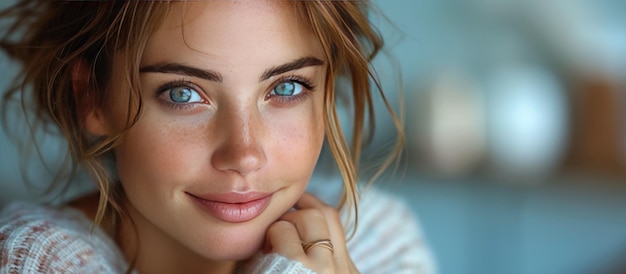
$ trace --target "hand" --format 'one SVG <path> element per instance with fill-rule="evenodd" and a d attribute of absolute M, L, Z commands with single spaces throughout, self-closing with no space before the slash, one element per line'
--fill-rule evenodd
<path fill-rule="evenodd" d="M 266 247 L 267 251 L 280 254 L 290 259 L 299 261 L 305 266 L 318 273 L 359 273 L 348 253 L 344 233 L 339 214 L 336 209 L 326 204 L 311 194 L 304 193 L 295 206 L 296 210 L 287 212 L 278 221 L 271 225 L 267 232 Z M 334 251 L 320 245 L 311 247 L 305 252 L 302 243 L 307 243 L 330 238 Z"/>

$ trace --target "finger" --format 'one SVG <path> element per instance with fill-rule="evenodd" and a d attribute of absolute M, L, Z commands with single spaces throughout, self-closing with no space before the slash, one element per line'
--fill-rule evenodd
<path fill-rule="evenodd" d="M 268 243 L 270 251 L 284 256 L 291 259 L 298 260 L 304 257 L 305 255 L 301 245 L 301 240 L 294 224 L 287 221 L 283 221 L 279 220 L 271 225 L 268 229 L 266 235 L 266 243 Z"/>
<path fill-rule="evenodd" d="M 308 242 L 318 240 L 322 238 L 328 238 L 330 235 L 327 222 L 326 217 L 319 209 L 302 209 L 301 210 L 291 211 L 283 215 L 280 219 L 287 221 L 295 225 L 299 235 L 302 240 Z"/>
<path fill-rule="evenodd" d="M 338 211 L 334 208 L 325 203 L 318 198 L 313 195 L 309 193 L 304 193 L 295 205 L 297 209 L 303 210 L 307 210 L 316 211 L 315 213 L 321 213 L 322 217 L 315 216 L 313 217 L 319 218 L 323 218 L 327 225 L 329 231 L 329 235 L 339 236 L 340 234 L 339 240 L 343 243 L 345 243 L 345 232 L 343 228 L 340 216 Z"/>
<path fill-rule="evenodd" d="M 344 230 L 339 213 L 336 209 L 328 205 L 310 193 L 305 193 L 296 204 L 296 208 L 300 208 L 301 210 L 314 211 L 314 210 L 323 215 L 324 220 L 325 220 L 329 235 L 334 247 L 334 252 L 338 268 L 341 273 L 354 273 L 355 268 L 347 249 Z"/>
<path fill-rule="evenodd" d="M 321 240 L 329 239 L 332 245 L 332 240 L 325 217 L 326 216 L 316 209 L 304 209 L 290 212 L 282 216 L 281 219 L 292 223 L 296 228 L 299 236 L 303 243 L 310 243 Z M 318 262 L 331 258 L 333 254 L 333 249 L 324 248 L 323 246 L 313 246 L 304 252 Z"/>
<path fill-rule="evenodd" d="M 296 203 L 294 206 L 297 209 L 318 208 L 319 209 L 326 207 L 330 207 L 328 205 L 318 198 L 310 193 L 306 192 L 305 192 Z"/>
<path fill-rule="evenodd" d="M 311 219 L 313 222 L 317 222 L 325 224 L 327 235 L 335 237 L 331 240 L 339 241 L 336 244 L 344 246 L 345 244 L 345 234 L 338 211 L 334 208 L 328 205 L 310 193 L 304 193 L 296 204 L 296 208 L 301 209 L 292 212 L 309 212 L 306 217 Z M 304 237 L 302 239 L 310 240 Z M 297 228 L 300 232 L 300 227 Z M 288 217 L 288 214 L 284 215 Z"/>
<path fill-rule="evenodd" d="M 299 261 L 305 266 L 319 273 L 333 273 L 334 265 L 332 255 L 328 251 L 325 260 L 321 254 L 317 251 L 311 250 L 309 254 L 305 253 L 302 246 L 302 242 L 294 224 L 288 221 L 280 220 L 270 226 L 268 230 L 266 242 L 268 242 L 271 247 L 271 252 L 280 254 L 290 259 Z"/>

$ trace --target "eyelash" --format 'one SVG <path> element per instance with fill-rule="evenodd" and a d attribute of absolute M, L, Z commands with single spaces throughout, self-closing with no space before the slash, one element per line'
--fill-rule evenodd
<path fill-rule="evenodd" d="M 195 107 L 198 103 L 176 103 L 169 100 L 169 94 L 167 94 L 167 99 L 162 99 L 161 97 L 166 95 L 167 92 L 171 89 L 181 87 L 186 87 L 194 90 L 202 96 L 200 88 L 192 82 L 184 79 L 180 79 L 170 82 L 166 83 L 157 89 L 157 97 L 167 106 L 175 109 L 184 110 L 190 109 Z M 203 99 L 203 102 L 208 102 Z"/>
<path fill-rule="evenodd" d="M 309 93 L 315 90 L 316 87 L 312 84 L 310 80 L 304 77 L 293 75 L 285 76 L 281 77 L 274 82 L 271 87 L 270 91 L 266 96 L 266 100 L 273 98 L 278 101 L 279 104 L 289 104 L 298 102 L 311 94 Z M 272 95 L 271 91 L 275 88 L 281 83 L 290 81 L 302 85 L 305 89 L 300 94 L 292 96 L 286 96 Z"/>
<path fill-rule="evenodd" d="M 310 92 L 315 91 L 315 87 L 310 80 L 304 77 L 293 75 L 280 77 L 272 84 L 270 90 L 265 97 L 266 101 L 272 99 L 277 100 L 279 104 L 291 104 L 299 101 L 310 95 Z M 169 94 L 167 99 L 160 98 L 165 95 L 170 89 L 181 87 L 187 87 L 200 93 L 200 88 L 192 82 L 184 79 L 179 79 L 165 84 L 157 89 L 157 97 L 165 104 L 170 107 L 183 110 L 192 108 L 198 103 L 175 103 L 169 100 Z M 281 83 L 289 81 L 294 82 L 303 86 L 305 89 L 301 94 L 290 96 L 271 95 L 271 91 Z M 208 101 L 204 100 L 205 104 Z"/>

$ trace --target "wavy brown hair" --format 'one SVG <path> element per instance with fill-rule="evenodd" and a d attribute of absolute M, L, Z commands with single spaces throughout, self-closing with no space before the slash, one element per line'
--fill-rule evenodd
<path fill-rule="evenodd" d="M 81 165 L 94 179 L 101 195 L 95 223 L 104 221 L 114 227 L 116 222 L 124 213 L 122 206 L 123 193 L 105 161 L 117 144 L 122 141 L 125 133 L 140 118 L 142 109 L 139 84 L 139 63 L 148 39 L 160 25 L 174 3 L 165 1 L 84 1 L 22 0 L 0 14 L 0 18 L 11 21 L 0 39 L 0 46 L 8 55 L 21 63 L 22 69 L 20 76 L 4 95 L 3 105 L 5 130 L 10 131 L 11 127 L 6 119 L 7 104 L 19 100 L 24 108 L 32 108 L 36 122 L 32 126 L 56 125 L 68 143 L 71 169 Z M 390 154 L 389 159 L 381 164 L 381 170 L 389 166 L 402 150 L 404 137 L 400 120 L 393 113 L 371 68 L 371 62 L 383 45 L 382 38 L 369 22 L 366 12 L 370 4 L 366 1 L 312 1 L 292 1 L 296 14 L 313 31 L 323 48 L 328 68 L 325 90 L 325 119 L 326 140 L 343 178 L 345 190 L 340 206 L 351 204 L 356 210 L 357 198 L 358 165 L 365 137 L 371 135 L 374 130 L 373 93 L 379 92 L 394 120 L 398 131 L 398 141 Z M 127 95 L 127 115 L 115 134 L 99 138 L 89 135 L 84 126 L 86 113 L 102 105 L 113 95 L 109 87 L 112 70 L 112 58 L 124 51 L 123 69 L 124 79 L 130 90 Z M 346 92 L 353 109 L 352 140 L 347 140 L 338 119 L 336 81 L 343 76 L 351 82 L 351 90 Z M 89 91 L 75 90 L 72 79 L 85 78 L 90 87 Z M 75 66 L 80 63 L 89 67 L 89 75 L 73 75 Z M 63 182 L 54 181 L 55 187 Z"/>

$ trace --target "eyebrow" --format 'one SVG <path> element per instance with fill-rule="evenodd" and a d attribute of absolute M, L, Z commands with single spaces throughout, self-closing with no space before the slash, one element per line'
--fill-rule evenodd
<path fill-rule="evenodd" d="M 218 82 L 222 82 L 222 76 L 218 73 L 213 71 L 201 69 L 177 63 L 165 63 L 163 64 L 158 64 L 142 67 L 139 70 L 140 73 L 145 73 L 149 72 L 158 73 L 166 73 L 182 75 L 201 78 L 206 80 Z"/>
<path fill-rule="evenodd" d="M 323 60 L 313 57 L 309 56 L 307 57 L 300 58 L 293 61 L 270 69 L 265 71 L 260 77 L 259 81 L 263 81 L 268 79 L 273 76 L 279 75 L 290 71 L 312 66 L 320 66 L 324 64 Z"/>
<path fill-rule="evenodd" d="M 141 67 L 139 70 L 140 73 L 166 73 L 182 75 L 201 78 L 207 80 L 217 82 L 222 82 L 223 79 L 220 73 L 214 71 L 202 69 L 178 63 L 163 63 Z M 265 70 L 259 79 L 260 82 L 266 80 L 274 76 L 282 74 L 290 71 L 312 66 L 320 66 L 324 64 L 324 62 L 316 57 L 306 56 L 287 63 Z"/>

